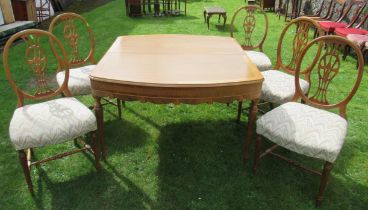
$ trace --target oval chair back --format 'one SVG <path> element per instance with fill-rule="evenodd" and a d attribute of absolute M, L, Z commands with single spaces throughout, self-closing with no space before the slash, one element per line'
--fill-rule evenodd
<path fill-rule="evenodd" d="M 90 62 L 92 64 L 96 64 L 94 56 L 95 47 L 94 34 L 92 29 L 86 20 L 82 16 L 75 13 L 64 13 L 55 17 L 52 21 L 49 27 L 49 31 L 59 38 L 63 43 L 66 47 L 69 56 L 69 60 L 70 68 L 79 67 L 84 65 Z M 89 42 L 89 48 L 86 47 L 84 42 Z"/>
<path fill-rule="evenodd" d="M 277 69 L 285 71 L 288 73 L 293 74 L 295 73 L 297 61 L 302 51 L 307 44 L 314 39 L 316 33 L 318 37 L 324 34 L 320 28 L 318 23 L 314 20 L 307 17 L 300 17 L 289 22 L 283 30 L 280 36 L 277 49 L 277 60 L 274 69 Z"/>
<path fill-rule="evenodd" d="M 6 43 L 3 54 L 4 69 L 12 89 L 16 92 L 18 99 L 17 106 L 20 107 L 24 105 L 24 99 L 37 100 L 44 100 L 63 94 L 67 96 L 72 96 L 68 88 L 69 68 L 68 58 L 65 50 L 61 42 L 52 34 L 46 31 L 35 29 L 28 29 L 14 34 Z M 62 67 L 65 71 L 65 76 L 64 81 L 60 87 L 55 86 L 52 84 L 52 80 L 57 72 L 58 67 Z M 17 74 L 29 74 L 30 81 L 22 82 L 21 79 L 18 79 Z M 17 62 L 9 64 L 9 56 L 13 55 L 16 56 Z M 18 46 L 11 48 L 16 41 Z M 24 50 L 24 53 L 19 52 Z M 20 60 L 24 59 L 23 62 Z"/>
<path fill-rule="evenodd" d="M 244 33 L 244 40 L 240 43 L 242 48 L 245 50 L 253 50 L 259 48 L 260 51 L 263 52 L 263 45 L 268 33 L 268 18 L 266 14 L 260 7 L 253 5 L 249 5 L 240 8 L 235 12 L 233 16 L 231 21 L 230 32 L 230 37 L 236 38 L 235 32 L 236 28 L 235 26 L 237 23 L 236 21 L 242 17 L 245 18 L 241 22 L 242 30 Z M 260 30 L 260 26 L 265 27 Z"/>
<path fill-rule="evenodd" d="M 307 45 L 302 52 L 298 60 L 297 69 L 295 76 L 295 80 L 296 92 L 293 101 L 296 101 L 300 99 L 308 105 L 323 109 L 339 109 L 339 115 L 346 118 L 346 107 L 357 91 L 360 85 L 362 79 L 364 67 L 364 61 L 362 53 L 358 46 L 352 42 L 340 36 L 323 36 L 314 40 Z M 347 64 L 342 63 L 343 49 L 347 46 L 349 46 L 357 57 L 358 65 L 347 66 Z M 304 94 L 301 88 L 299 79 L 302 74 L 304 74 L 306 80 L 310 83 L 308 94 Z M 312 63 L 305 64 L 303 60 L 308 53 L 309 57 L 311 54 L 315 56 Z M 342 90 L 341 82 L 348 83 L 351 79 L 351 90 L 346 90 Z M 305 71 L 303 65 L 308 65 L 309 67 Z M 333 100 L 334 97 L 339 99 Z M 318 48 L 318 52 L 314 51 Z"/>

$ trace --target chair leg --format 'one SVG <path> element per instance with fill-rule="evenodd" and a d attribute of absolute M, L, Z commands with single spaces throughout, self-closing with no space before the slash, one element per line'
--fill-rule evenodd
<path fill-rule="evenodd" d="M 238 123 L 239 125 L 241 116 L 242 110 L 242 106 L 243 102 L 241 101 L 239 101 L 238 105 L 238 109 L 236 123 Z"/>
<path fill-rule="evenodd" d="M 95 161 L 95 166 L 97 170 L 98 171 L 99 171 L 101 167 L 99 159 L 99 142 L 97 138 L 96 131 L 93 131 L 91 137 L 92 135 L 92 149 L 94 153 Z"/>
<path fill-rule="evenodd" d="M 317 207 L 320 206 L 321 202 L 322 202 L 323 196 L 325 189 L 326 188 L 330 173 L 333 167 L 333 164 L 329 162 L 325 161 L 327 162 L 324 165 L 324 166 L 320 183 L 319 191 L 318 195 L 316 199 L 316 205 Z"/>
<path fill-rule="evenodd" d="M 33 187 L 30 173 L 30 169 L 28 165 L 27 156 L 24 150 L 19 150 L 18 153 L 19 159 L 22 166 L 22 167 L 24 174 L 28 187 L 29 190 L 32 195 L 33 195 Z"/>
<path fill-rule="evenodd" d="M 343 56 L 343 60 L 345 60 L 347 56 L 350 52 L 351 49 L 350 46 L 346 45 L 344 51 Z"/>
<path fill-rule="evenodd" d="M 260 156 L 261 156 L 262 141 L 262 139 L 263 141 L 262 136 L 257 134 L 257 136 L 255 148 L 255 155 L 253 169 L 253 173 L 255 174 L 261 158 Z"/>
<path fill-rule="evenodd" d="M 118 110 L 118 116 L 120 120 L 122 116 L 122 107 L 121 109 L 122 104 L 120 99 L 116 99 L 117 101 L 116 102 Z"/>

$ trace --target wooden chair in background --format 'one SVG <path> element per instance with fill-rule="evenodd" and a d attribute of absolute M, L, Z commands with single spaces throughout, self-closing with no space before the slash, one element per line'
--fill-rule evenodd
<path fill-rule="evenodd" d="M 55 17 L 52 21 L 49 27 L 49 31 L 59 38 L 59 40 L 63 40 L 63 43 L 66 48 L 69 55 L 70 74 L 68 86 L 70 91 L 74 96 L 91 94 L 91 88 L 89 75 L 95 66 L 96 62 L 94 57 L 95 45 L 93 30 L 85 19 L 80 15 L 73 13 L 64 13 Z M 122 103 L 120 99 L 116 99 L 116 103 L 108 99 L 104 98 L 105 104 L 103 105 L 110 104 L 118 107 L 118 117 L 121 118 L 121 109 Z M 56 77 L 59 85 L 63 84 L 65 71 L 59 71 Z M 82 39 L 89 40 L 89 49 L 82 45 Z M 85 52 L 86 56 L 81 53 L 81 49 L 88 49 L 88 52 Z M 83 36 L 83 32 L 88 35 Z M 89 63 L 91 65 L 85 65 Z"/>
<path fill-rule="evenodd" d="M 57 159 L 79 152 L 87 150 L 94 155 L 96 168 L 100 168 L 99 159 L 99 145 L 96 136 L 97 134 L 101 141 L 101 135 L 98 130 L 95 115 L 90 109 L 71 96 L 68 86 L 69 70 L 69 65 L 67 62 L 67 55 L 60 41 L 53 35 L 49 32 L 35 29 L 31 29 L 16 33 L 7 42 L 4 49 L 4 69 L 10 84 L 18 98 L 17 107 L 13 114 L 9 128 L 10 139 L 19 154 L 19 158 L 28 186 L 30 192 L 33 193 L 33 188 L 30 170 L 31 166 L 38 165 L 45 162 Z M 77 138 L 86 134 L 91 134 L 92 140 L 92 147 L 82 141 L 83 146 L 72 151 L 63 153 L 46 159 L 35 161 L 32 160 L 33 148 L 37 148 L 62 143 L 68 140 Z M 57 88 L 52 88 L 52 86 L 50 74 L 55 73 L 58 66 L 63 68 L 65 73 L 63 83 Z M 11 75 L 14 72 L 26 74 L 30 74 L 31 81 L 32 87 L 22 88 L 23 84 L 15 79 L 17 74 Z M 25 50 L 25 54 L 16 54 L 9 48 L 17 41 L 17 47 Z M 9 64 L 9 57 L 12 57 L 11 52 L 18 59 L 16 64 Z M 25 100 L 38 101 L 44 101 L 25 106 Z M 67 97 L 51 99 L 63 93 Z M 21 60 L 23 55 L 25 60 L 22 64 Z M 22 40 L 21 44 L 16 40 Z M 53 59 L 54 65 L 50 64 Z M 21 72 L 23 70 L 31 70 Z M 51 68 L 53 71 L 49 72 Z"/>
<path fill-rule="evenodd" d="M 321 176 L 319 192 L 316 199 L 316 206 L 320 206 L 328 179 L 334 163 L 340 152 L 347 134 L 348 126 L 346 111 L 347 105 L 355 94 L 361 82 L 363 74 L 364 62 L 362 54 L 360 50 L 356 45 L 344 38 L 336 36 L 324 36 L 316 39 L 309 43 L 304 49 L 299 56 L 295 74 L 295 94 L 291 102 L 286 103 L 270 111 L 257 120 L 257 135 L 255 158 L 253 169 L 255 173 L 262 157 L 270 154 L 307 171 Z M 350 46 L 356 54 L 358 59 L 358 64 L 357 71 L 349 69 L 349 74 L 356 74 L 352 83 L 352 89 L 347 90 L 347 96 L 340 101 L 334 101 L 329 97 L 332 93 L 334 88 L 339 87 L 338 81 L 334 86 L 333 80 L 340 76 L 342 64 L 341 51 L 346 45 Z M 319 159 L 325 162 L 322 172 L 304 166 L 297 162 L 275 152 L 276 149 L 281 146 L 296 153 L 314 158 Z M 267 138 L 275 144 L 264 152 L 261 152 L 262 138 Z M 305 75 L 305 79 L 310 85 L 306 94 L 300 81 L 301 75 Z M 306 54 L 316 56 L 312 63 L 308 61 L 304 62 Z M 339 115 L 325 110 L 330 109 L 338 109 Z M 342 97 L 341 90 L 336 90 L 336 93 Z M 296 102 L 301 99 L 305 104 Z M 302 67 L 306 64 L 306 68 Z"/>

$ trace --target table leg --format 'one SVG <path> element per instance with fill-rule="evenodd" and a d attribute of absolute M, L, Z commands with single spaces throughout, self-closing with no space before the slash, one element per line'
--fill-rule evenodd
<path fill-rule="evenodd" d="M 227 19 L 227 15 L 225 14 L 223 15 L 224 21 L 223 27 L 225 28 L 226 23 Z"/>
<path fill-rule="evenodd" d="M 247 134 L 246 141 L 244 145 L 244 154 L 243 159 L 245 163 L 249 158 L 249 149 L 252 142 L 254 129 L 255 129 L 256 118 L 257 116 L 259 99 L 253 99 L 251 105 L 249 112 L 247 130 Z"/>
<path fill-rule="evenodd" d="M 101 97 L 97 96 L 93 96 L 95 100 L 95 104 L 94 109 L 96 117 L 97 122 L 97 126 L 98 132 L 97 130 L 99 144 L 100 144 L 102 156 L 103 159 L 106 160 L 106 148 L 104 136 L 104 125 L 103 112 L 103 108 L 101 104 Z"/>
<path fill-rule="evenodd" d="M 209 22 L 212 15 L 213 14 L 208 14 L 207 12 L 207 25 L 209 30 Z"/>

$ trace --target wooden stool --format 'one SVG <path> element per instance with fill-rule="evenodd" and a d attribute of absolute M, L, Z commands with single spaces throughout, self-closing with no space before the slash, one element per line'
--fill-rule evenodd
<path fill-rule="evenodd" d="M 205 24 L 206 22 L 209 30 L 209 21 L 213 14 L 214 15 L 219 15 L 218 23 L 220 20 L 221 16 L 222 16 L 224 20 L 223 26 L 224 28 L 226 23 L 227 17 L 226 10 L 220 7 L 204 7 L 204 14 Z"/>

